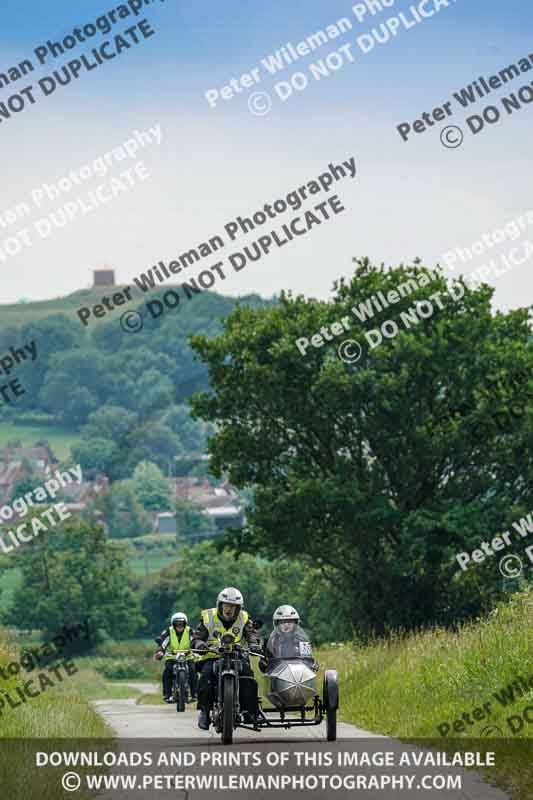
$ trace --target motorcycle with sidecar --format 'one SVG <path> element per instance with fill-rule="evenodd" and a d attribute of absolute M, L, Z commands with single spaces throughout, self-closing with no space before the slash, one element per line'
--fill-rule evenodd
<path fill-rule="evenodd" d="M 258 732 L 263 729 L 315 726 L 326 720 L 326 736 L 328 741 L 336 741 L 336 721 L 339 704 L 339 690 L 338 675 L 336 669 L 326 669 L 323 677 L 321 694 L 317 688 L 317 678 L 309 642 L 302 630 L 298 629 L 291 646 L 287 647 L 285 643 L 277 649 L 271 642 L 270 658 L 265 662 L 263 651 L 236 643 L 234 633 L 228 632 L 220 637 L 218 645 L 199 651 L 193 650 L 193 654 L 204 655 L 207 651 L 217 656 L 213 672 L 215 680 L 215 696 L 212 714 L 212 721 L 224 744 L 232 744 L 234 731 L 237 727 Z M 239 703 L 239 684 L 245 663 L 251 657 L 261 658 L 263 663 L 263 678 L 267 703 L 260 694 L 258 700 L 258 709 L 253 722 L 246 721 Z M 255 627 L 261 627 L 261 622 L 256 622 Z"/>

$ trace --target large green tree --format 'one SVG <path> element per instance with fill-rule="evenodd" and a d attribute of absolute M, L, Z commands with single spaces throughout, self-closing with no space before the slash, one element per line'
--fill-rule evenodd
<path fill-rule="evenodd" d="M 214 474 L 228 473 L 233 485 L 256 489 L 246 528 L 234 534 L 229 543 L 239 550 L 297 559 L 304 565 L 320 567 L 335 592 L 349 600 L 351 621 L 359 630 L 381 632 L 397 626 L 415 626 L 435 621 L 450 622 L 486 609 L 503 591 L 495 557 L 462 574 L 454 556 L 501 532 L 523 512 L 531 510 L 532 440 L 533 353 L 526 309 L 492 314 L 490 302 L 493 290 L 485 284 L 472 292 L 460 281 L 450 286 L 440 274 L 425 269 L 419 262 L 389 270 L 359 259 L 351 281 L 339 280 L 331 303 L 284 295 L 276 308 L 255 310 L 239 307 L 226 319 L 224 333 L 216 338 L 192 337 L 193 348 L 207 364 L 213 393 L 198 396 L 192 405 L 196 415 L 218 426 L 210 445 Z M 316 347 L 310 344 L 304 356 L 295 345 L 298 339 L 311 336 L 346 317 L 348 332 Z M 336 352 L 342 339 L 355 340 L 363 352 L 356 363 L 345 363 Z M 391 305 L 380 310 L 368 300 L 379 291 Z M 380 327 L 390 319 L 398 324 L 397 336 L 390 324 Z M 434 311 L 427 316 L 428 304 L 416 304 L 429 299 Z"/>
<path fill-rule="evenodd" d="M 172 508 L 172 503 L 169 486 L 163 474 L 157 465 L 151 462 L 143 461 L 138 464 L 133 473 L 132 487 L 141 505 L 148 510 L 168 510 Z"/>
<path fill-rule="evenodd" d="M 151 519 L 142 506 L 138 499 L 132 481 L 120 483 L 115 483 L 99 502 L 111 538 L 136 538 L 151 533 L 153 527 Z"/>
<path fill-rule="evenodd" d="M 101 471 L 108 472 L 110 467 L 114 462 L 116 455 L 116 448 L 111 439 L 97 438 L 86 440 L 82 440 L 72 446 L 71 450 L 73 462 L 81 464 L 84 471 L 93 469 Z"/>
<path fill-rule="evenodd" d="M 176 503 L 176 524 L 178 537 L 186 542 L 191 542 L 198 538 L 207 537 L 212 536 L 215 532 L 215 524 L 212 518 L 208 515 L 202 512 L 200 508 L 190 501 L 186 500 L 178 500 Z"/>
<path fill-rule="evenodd" d="M 115 638 L 126 638 L 136 633 L 144 621 L 140 611 L 133 578 L 126 565 L 123 546 L 110 542 L 101 526 L 71 518 L 59 524 L 35 538 L 10 555 L 13 564 L 20 568 L 22 577 L 5 618 L 7 622 L 24 629 L 40 628 L 50 637 L 63 626 L 89 620 L 91 632 L 104 631 Z"/>

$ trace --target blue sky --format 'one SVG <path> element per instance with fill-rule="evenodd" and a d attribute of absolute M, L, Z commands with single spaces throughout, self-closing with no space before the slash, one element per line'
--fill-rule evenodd
<path fill-rule="evenodd" d="M 533 206 L 529 174 L 532 110 L 526 107 L 475 137 L 467 132 L 462 148 L 448 151 L 439 143 L 437 126 L 403 144 L 395 127 L 439 106 L 478 75 L 491 75 L 533 51 L 528 35 L 533 17 L 532 7 L 516 0 L 503 3 L 460 0 L 364 56 L 355 45 L 356 37 L 410 7 L 414 0 L 396 0 L 391 7 L 359 24 L 352 12 L 352 3 L 338 0 L 274 0 L 261 4 L 232 0 L 222 4 L 155 0 L 137 17 L 120 20 L 109 35 L 99 35 L 0 92 L 0 101 L 146 16 L 157 35 L 56 92 L 0 125 L 4 158 L 0 215 L 43 182 L 53 182 L 127 139 L 132 130 L 160 124 L 164 141 L 142 151 L 150 179 L 101 208 L 2 262 L 4 300 L 50 298 L 88 284 L 91 268 L 109 262 L 124 282 L 160 259 L 169 259 L 215 234 L 233 215 L 247 215 L 322 172 L 329 162 L 355 157 L 358 167 L 357 179 L 338 188 L 348 212 L 293 244 L 232 276 L 220 289 L 232 294 L 256 291 L 267 296 L 286 288 L 326 298 L 336 277 L 350 272 L 352 256 L 368 254 L 373 260 L 393 264 L 421 255 L 431 267 L 446 251 L 469 244 Z M 92 0 L 44 5 L 38 0 L 4 0 L 0 73 L 32 54 L 35 47 L 49 40 L 60 40 L 72 30 L 119 6 Z M 288 42 L 297 43 L 343 16 L 352 20 L 353 29 L 273 78 L 261 70 L 261 82 L 255 89 L 270 93 L 274 106 L 266 116 L 251 115 L 247 103 L 252 88 L 212 110 L 203 95 L 259 65 L 262 58 Z M 349 41 L 357 60 L 281 103 L 273 85 L 300 70 Z M 497 303 L 504 307 L 531 302 L 533 283 L 529 261 L 495 282 Z M 530 73 L 480 103 L 472 113 L 531 80 Z M 467 112 L 456 108 L 452 122 L 463 127 Z M 0 245 L 17 227 L 0 228 Z M 483 256 L 472 263 L 472 269 L 485 263 Z M 508 241 L 498 250 L 507 253 Z"/>

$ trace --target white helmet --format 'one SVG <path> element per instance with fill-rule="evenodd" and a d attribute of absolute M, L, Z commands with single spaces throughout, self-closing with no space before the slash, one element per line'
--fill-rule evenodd
<path fill-rule="evenodd" d="M 281 622 L 292 622 L 299 623 L 300 619 L 299 615 L 296 609 L 289 605 L 283 605 L 278 607 L 275 611 L 273 615 L 273 623 L 275 627 Z"/>
<path fill-rule="evenodd" d="M 174 614 L 173 614 L 171 618 L 171 624 L 173 625 L 178 622 L 183 622 L 186 626 L 188 623 L 188 619 L 186 614 L 182 612 L 178 612 Z"/>
<path fill-rule="evenodd" d="M 236 610 L 234 616 L 235 617 L 239 614 L 244 602 L 241 592 L 236 587 L 226 587 L 218 594 L 217 601 L 217 610 L 220 615 L 222 604 L 230 604 L 236 606 Z"/>

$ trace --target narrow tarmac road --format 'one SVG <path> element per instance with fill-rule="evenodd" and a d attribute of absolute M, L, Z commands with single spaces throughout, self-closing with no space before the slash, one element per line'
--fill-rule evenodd
<path fill-rule="evenodd" d="M 263 767 L 230 768 L 229 773 L 264 774 L 280 772 L 299 775 L 322 774 L 381 776 L 391 774 L 413 776 L 412 788 L 370 788 L 333 791 L 319 788 L 313 791 L 313 800 L 329 800 L 359 796 L 373 800 L 414 797 L 420 800 L 510 800 L 508 795 L 484 782 L 478 773 L 458 767 L 432 766 L 407 766 L 390 768 L 378 765 L 325 767 L 321 761 L 328 752 L 336 765 L 344 753 L 354 754 L 392 752 L 398 764 L 401 753 L 419 754 L 424 752 L 410 744 L 368 732 L 352 724 L 338 723 L 338 742 L 326 742 L 325 722 L 319 726 L 257 732 L 240 729 L 235 730 L 233 747 L 222 747 L 219 736 L 211 729 L 207 733 L 197 728 L 197 710 L 191 704 L 184 713 L 177 713 L 174 705 L 138 705 L 135 699 L 93 701 L 97 711 L 114 730 L 126 751 L 144 752 L 149 749 L 158 754 L 166 752 L 169 758 L 186 750 L 195 754 L 197 766 L 202 754 L 209 752 L 214 759 L 214 753 L 259 753 L 263 764 L 272 752 L 288 751 L 292 762 L 298 757 L 307 759 L 307 763 L 293 763 L 283 767 Z M 228 769 L 216 768 L 211 762 L 202 768 L 147 766 L 135 769 L 115 767 L 112 771 L 113 775 L 137 773 L 137 775 L 228 774 Z M 419 783 L 423 776 L 429 779 L 433 777 L 461 776 L 461 788 L 426 788 Z M 174 800 L 212 800 L 213 790 L 206 791 L 202 789 L 189 791 L 173 790 Z M 129 789 L 115 788 L 98 793 L 99 800 L 125 800 L 133 795 Z M 254 800 L 271 800 L 275 797 L 294 798 L 297 791 L 271 791 L 253 790 Z M 128 683 L 133 687 L 147 693 L 159 692 L 159 685 L 144 683 Z M 144 797 L 161 798 L 161 790 L 143 788 Z M 253 792 L 238 791 L 239 798 L 250 798 Z"/>

